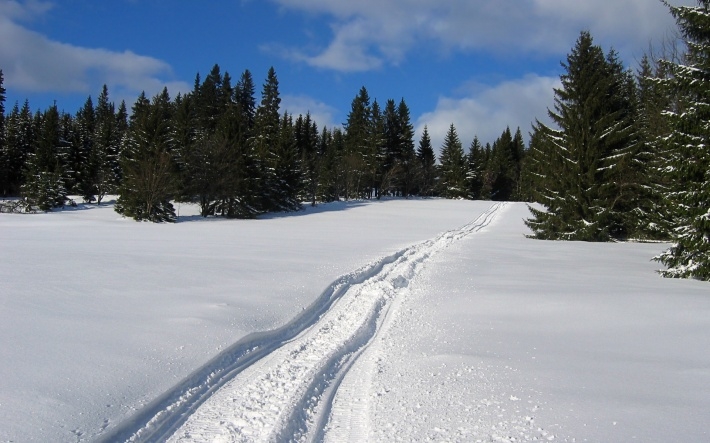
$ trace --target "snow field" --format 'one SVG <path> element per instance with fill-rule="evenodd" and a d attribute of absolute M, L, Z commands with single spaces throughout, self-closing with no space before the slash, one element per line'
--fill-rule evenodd
<path fill-rule="evenodd" d="M 535 241 L 525 238 L 525 204 L 510 204 L 496 213 L 489 202 L 430 200 L 402 201 L 339 203 L 254 221 L 203 220 L 183 205 L 178 225 L 155 225 L 119 219 L 109 206 L 27 216 L 0 214 L 0 426 L 0 442 L 162 441 L 183 426 L 172 438 L 188 441 L 409 441 L 469 442 L 556 441 L 707 441 L 710 404 L 710 300 L 707 282 L 661 279 L 651 258 L 667 246 L 660 244 L 601 244 Z"/>
<path fill-rule="evenodd" d="M 158 225 L 121 219 L 109 203 L 97 208 L 94 204 L 47 214 L 0 214 L 0 380 L 0 442 L 111 441 L 111 437 L 128 430 L 130 435 L 162 409 L 192 397 L 179 387 L 207 386 L 205 368 L 224 368 L 219 359 L 234 357 L 238 347 L 256 338 L 253 333 L 280 329 L 313 304 L 332 282 L 384 257 L 474 219 L 491 205 L 487 203 L 439 200 L 380 201 L 376 202 L 345 202 L 323 205 L 293 214 L 274 214 L 259 220 L 202 219 L 193 205 L 181 205 L 179 223 Z"/>
<path fill-rule="evenodd" d="M 528 215 L 524 205 L 514 205 L 483 235 L 467 237 L 431 259 L 410 286 L 403 308 L 357 363 L 375 362 L 366 372 L 374 374 L 368 403 L 369 433 L 362 441 L 435 441 L 468 442 L 514 441 L 629 442 L 708 441 L 707 417 L 710 412 L 710 306 L 706 282 L 662 279 L 654 271 L 658 265 L 648 260 L 665 246 L 657 244 L 596 244 L 572 242 L 544 242 L 525 239 L 522 219 Z M 360 369 L 356 363 L 346 377 L 355 377 Z"/>
<path fill-rule="evenodd" d="M 394 299 L 405 289 L 430 257 L 453 242 L 488 225 L 502 210 L 505 204 L 495 204 L 476 220 L 460 229 L 445 233 L 435 239 L 411 247 L 397 253 L 382 266 L 373 266 L 363 282 L 352 285 L 323 315 L 319 320 L 294 339 L 247 368 L 210 397 L 200 408 L 189 416 L 184 424 L 168 441 L 173 443 L 225 441 L 240 442 L 294 441 L 309 441 L 319 434 L 325 411 L 329 411 L 331 416 L 339 416 L 343 409 L 327 405 L 329 395 L 324 393 L 334 380 L 343 377 L 338 372 L 348 368 L 348 360 L 374 337 Z"/>

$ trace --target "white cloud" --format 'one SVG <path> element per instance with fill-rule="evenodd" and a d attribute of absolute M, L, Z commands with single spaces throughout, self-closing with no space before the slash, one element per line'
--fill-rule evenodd
<path fill-rule="evenodd" d="M 283 8 L 330 17 L 333 38 L 317 52 L 310 55 L 301 55 L 300 59 L 312 65 L 343 71 L 378 69 L 383 63 L 396 64 L 409 52 L 423 42 L 435 42 L 443 50 L 486 51 L 514 55 L 520 53 L 536 53 L 544 55 L 566 53 L 573 44 L 581 30 L 589 30 L 596 39 L 606 47 L 615 47 L 627 61 L 646 49 L 650 42 L 661 40 L 673 25 L 673 20 L 667 9 L 659 0 L 497 0 L 367 0 L 353 1 L 331 0 L 272 0 Z M 676 0 L 671 3 L 696 4 L 694 0 Z"/>
<path fill-rule="evenodd" d="M 24 20 L 31 19 L 44 14 L 53 8 L 53 4 L 47 1 L 32 0 L 28 0 L 22 3 L 14 0 L 2 0 L 0 3 L 0 17 L 12 18 L 14 20 Z"/>
<path fill-rule="evenodd" d="M 63 93 L 81 92 L 91 94 L 100 92 L 102 84 L 107 84 L 114 98 L 124 96 L 134 100 L 143 89 L 149 96 L 157 93 L 167 85 L 172 95 L 188 91 L 192 88 L 187 83 L 173 80 L 171 68 L 167 63 L 151 57 L 139 55 L 129 51 L 117 52 L 99 48 L 85 48 L 51 40 L 39 33 L 27 29 L 17 23 L 18 19 L 26 20 L 47 12 L 51 5 L 45 2 L 32 1 L 20 4 L 14 1 L 0 1 L 0 66 L 3 70 L 6 86 L 22 91 L 35 92 L 55 91 Z"/>
<path fill-rule="evenodd" d="M 526 141 L 535 118 L 548 124 L 547 109 L 552 108 L 554 95 L 553 88 L 560 87 L 559 79 L 530 74 L 522 78 L 505 82 L 489 87 L 478 84 L 465 85 L 462 89 L 466 92 L 460 97 L 440 97 L 434 110 L 424 114 L 417 119 L 416 126 L 419 137 L 425 124 L 432 139 L 432 144 L 436 150 L 440 148 L 450 125 L 454 124 L 466 151 L 474 137 L 477 135 L 482 144 L 491 143 L 500 136 L 507 126 L 514 132 L 519 127 Z"/>
<path fill-rule="evenodd" d="M 310 112 L 311 119 L 317 123 L 319 133 L 325 127 L 331 129 L 342 126 L 340 123 L 334 121 L 337 110 L 329 105 L 305 95 L 290 95 L 286 94 L 281 96 L 281 103 L 280 107 L 282 111 L 286 111 L 296 117 L 300 114 L 305 115 Z"/>

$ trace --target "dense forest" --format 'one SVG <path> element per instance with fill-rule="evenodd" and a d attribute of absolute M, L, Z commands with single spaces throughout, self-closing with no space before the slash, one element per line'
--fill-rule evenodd
<path fill-rule="evenodd" d="M 679 26 L 683 49 L 645 55 L 635 70 L 625 67 L 614 50 L 604 51 L 587 31 L 582 32 L 564 61 L 560 88 L 554 90 L 555 105 L 548 113 L 554 127 L 534 122 L 527 147 L 520 129 L 505 128 L 498 139 L 484 145 L 476 136 L 465 149 L 452 123 L 437 156 L 426 126 L 417 141 L 405 99 L 377 102 L 363 86 L 355 96 L 343 127 L 320 128 L 309 114 L 296 116 L 280 110 L 279 80 L 273 67 L 267 72 L 258 102 L 252 73 L 246 69 L 236 82 L 216 64 L 203 80 L 197 74 L 192 92 L 171 97 L 167 88 L 151 99 L 142 93 L 129 110 L 125 103 L 115 106 L 105 85 L 95 103 L 90 96 L 74 115 L 59 111 L 56 105 L 33 113 L 27 100 L 6 112 L 3 79 L 0 69 L 0 196 L 6 199 L 2 209 L 22 212 L 45 211 L 71 203 L 67 196 L 74 195 L 99 205 L 107 195 L 118 195 L 114 210 L 137 220 L 168 222 L 177 220 L 172 202 L 197 202 L 204 217 L 250 218 L 266 212 L 300 210 L 303 201 L 313 205 L 343 199 L 377 199 L 387 196 L 412 196 L 535 202 L 527 223 L 536 239 L 603 241 L 632 239 L 672 241 L 672 247 L 656 259 L 668 266 L 665 276 L 710 280 L 710 1 L 699 1 L 699 7 L 669 7 Z"/>
<path fill-rule="evenodd" d="M 129 112 L 124 102 L 116 108 L 105 85 L 95 105 L 91 96 L 75 115 L 60 113 L 55 105 L 44 111 L 32 113 L 27 102 L 20 108 L 17 102 L 4 120 L 1 189 L 4 197 L 21 196 L 24 209 L 48 210 L 66 204 L 68 195 L 81 195 L 84 201 L 100 203 L 107 194 L 118 194 L 116 211 L 139 220 L 172 221 L 175 217 L 171 202 L 199 202 L 203 216 L 250 217 L 266 212 L 299 210 L 303 201 L 314 204 L 342 199 L 378 199 L 384 196 L 440 196 L 451 198 L 514 200 L 522 198 L 520 176 L 525 147 L 520 129 L 513 135 L 507 127 L 497 141 L 484 147 L 474 138 L 467 155 L 453 125 L 447 134 L 438 162 L 426 127 L 417 142 L 406 101 L 388 99 L 382 107 L 363 86 L 353 99 L 344 127 L 320 128 L 309 114 L 294 116 L 280 110 L 279 84 L 275 70 L 271 67 L 261 89 L 261 102 L 257 102 L 252 74 L 246 69 L 233 86 L 231 76 L 216 64 L 202 81 L 198 73 L 192 92 L 171 98 L 168 89 L 150 99 L 142 93 Z"/>

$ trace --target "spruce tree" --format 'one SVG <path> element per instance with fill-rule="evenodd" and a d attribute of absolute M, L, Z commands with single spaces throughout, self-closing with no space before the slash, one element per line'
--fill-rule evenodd
<path fill-rule="evenodd" d="M 446 135 L 441 151 L 440 159 L 439 187 L 439 194 L 443 197 L 451 199 L 456 199 L 469 198 L 469 193 L 467 185 L 467 166 L 462 145 L 459 138 L 453 123 L 452 123 Z"/>
<path fill-rule="evenodd" d="M 366 184 L 366 174 L 375 160 L 376 153 L 371 150 L 372 143 L 368 143 L 372 136 L 371 111 L 370 99 L 367 89 L 363 86 L 351 104 L 351 110 L 348 115 L 345 125 L 343 163 L 344 198 L 348 198 L 364 196 L 363 188 Z"/>
<path fill-rule="evenodd" d="M 323 202 L 329 202 L 337 200 L 339 196 L 337 184 L 338 180 L 338 155 L 334 141 L 333 132 L 327 128 L 325 126 L 322 130 L 318 139 L 319 165 L 319 170 L 318 175 L 319 179 L 317 193 L 318 199 Z"/>
<path fill-rule="evenodd" d="M 543 195 L 550 185 L 547 180 L 548 176 L 552 177 L 551 172 L 548 168 L 553 161 L 549 156 L 553 154 L 550 150 L 544 148 L 544 138 L 538 127 L 534 127 L 531 134 L 529 148 L 524 158 L 521 169 L 521 193 L 520 200 L 528 202 L 532 202 L 536 200 L 536 196 Z"/>
<path fill-rule="evenodd" d="M 278 81 L 274 68 L 270 67 L 266 80 L 263 86 L 261 104 L 256 108 L 254 130 L 251 137 L 252 148 L 255 156 L 256 172 L 256 204 L 258 212 L 266 212 L 280 209 L 281 205 L 275 192 L 278 178 L 275 170 L 276 152 L 278 148 L 280 127 L 280 105 L 281 99 L 279 94 Z"/>
<path fill-rule="evenodd" d="M 35 144 L 34 151 L 29 155 L 25 171 L 25 181 L 22 187 L 22 193 L 27 209 L 36 208 L 47 212 L 53 208 L 63 206 L 67 197 L 65 174 L 66 152 L 67 143 L 61 136 L 60 115 L 55 104 L 40 116 L 36 117 L 39 132 Z"/>
<path fill-rule="evenodd" d="M 664 110 L 669 108 L 672 102 L 671 91 L 665 89 L 662 84 L 667 78 L 667 70 L 660 64 L 653 66 L 648 55 L 643 55 L 637 74 L 637 91 L 638 103 L 637 124 L 639 136 L 639 160 L 643 166 L 642 186 L 639 190 L 639 205 L 634 215 L 637 221 L 637 229 L 640 237 L 661 240 L 669 240 L 673 224 L 674 212 L 671 205 L 664 204 L 665 195 L 674 182 L 664 172 L 667 147 L 661 141 L 663 136 L 669 133 L 668 120 L 664 115 Z"/>
<path fill-rule="evenodd" d="M 662 274 L 667 277 L 680 277 L 710 280 L 710 123 L 710 34 L 710 0 L 700 0 L 697 7 L 683 6 L 669 6 L 670 12 L 675 18 L 687 45 L 686 63 L 663 62 L 671 74 L 666 84 L 680 99 L 677 105 L 666 110 L 670 132 L 660 140 L 669 148 L 664 171 L 673 185 L 666 194 L 666 198 L 676 213 L 675 226 L 672 232 L 673 246 L 657 259 L 668 267 Z"/>
<path fill-rule="evenodd" d="M 418 176 L 418 170 L 415 159 L 416 159 L 414 140 L 414 127 L 411 122 L 410 111 L 402 97 L 397 108 L 397 112 L 399 131 L 399 157 L 398 161 L 400 166 L 399 183 L 401 191 L 401 195 L 407 198 L 414 192 Z"/>
<path fill-rule="evenodd" d="M 316 123 L 312 120 L 309 112 L 306 116 L 300 115 L 296 120 L 294 129 L 296 145 L 300 158 L 302 172 L 303 176 L 302 179 L 303 199 L 311 202 L 311 206 L 315 206 L 318 198 L 318 192 L 321 167 L 321 159 L 323 152 L 318 149 L 318 131 Z"/>
<path fill-rule="evenodd" d="M 469 152 L 467 158 L 468 167 L 467 180 L 469 192 L 472 199 L 482 199 L 482 193 L 486 168 L 485 159 L 485 151 L 477 136 L 475 136 L 469 148 Z"/>
<path fill-rule="evenodd" d="M 377 100 L 374 100 L 371 106 L 370 124 L 370 128 L 366 154 L 365 155 L 368 172 L 367 171 L 368 179 L 372 184 L 371 188 L 375 198 L 380 199 L 382 195 L 383 184 L 387 180 L 386 171 L 387 146 L 386 141 L 386 124 L 384 116 Z M 372 198 L 372 195 L 367 196 Z"/>
<path fill-rule="evenodd" d="M 29 157 L 34 150 L 37 132 L 33 120 L 28 101 L 26 99 L 21 110 L 16 102 L 6 121 L 5 142 L 5 158 L 7 170 L 7 175 L 5 175 L 5 185 L 2 191 L 4 196 L 19 196 L 25 179 L 25 166 Z"/>
<path fill-rule="evenodd" d="M 10 186 L 10 162 L 9 149 L 6 144 L 5 115 L 5 110 L 6 90 L 3 85 L 4 80 L 2 71 L 0 68 L 0 196 L 6 196 Z"/>
<path fill-rule="evenodd" d="M 417 160 L 419 161 L 420 171 L 420 184 L 419 191 L 421 196 L 433 196 L 436 188 L 436 159 L 427 126 L 425 125 L 420 139 L 417 151 Z"/>
<path fill-rule="evenodd" d="M 254 124 L 256 109 L 255 88 L 252 75 L 249 70 L 245 70 L 241 75 L 239 80 L 234 90 L 234 101 L 238 106 L 242 116 L 242 120 L 249 131 L 254 127 Z"/>
<path fill-rule="evenodd" d="M 121 154 L 121 162 L 123 178 L 115 208 L 118 213 L 139 221 L 144 220 L 154 222 L 176 222 L 176 215 L 171 200 L 178 190 L 175 178 L 175 168 L 172 152 L 172 140 L 170 128 L 172 105 L 166 88 L 162 93 L 154 97 L 150 103 L 143 93 L 135 103 L 126 142 Z"/>
<path fill-rule="evenodd" d="M 399 178 L 402 174 L 400 162 L 402 151 L 402 147 L 400 142 L 401 124 L 394 100 L 388 99 L 385 105 L 383 117 L 384 125 L 384 140 L 382 154 L 381 153 L 382 163 L 381 167 L 383 172 L 381 187 L 383 193 L 391 195 L 396 195 L 399 182 Z"/>
<path fill-rule="evenodd" d="M 627 234 L 624 229 L 619 202 L 623 201 L 619 187 L 623 164 L 628 164 L 629 151 L 633 143 L 630 104 L 625 96 L 626 86 L 614 65 L 605 57 L 601 48 L 594 44 L 590 32 L 582 32 L 563 66 L 567 72 L 561 76 L 562 87 L 555 90 L 554 111 L 548 111 L 550 118 L 560 129 L 554 129 L 537 122 L 536 129 L 542 138 L 539 148 L 547 152 L 539 158 L 545 161 L 545 187 L 536 196 L 536 200 L 546 206 L 546 211 L 530 207 L 533 217 L 525 222 L 533 230 L 535 238 L 598 241 L 622 238 Z"/>
<path fill-rule="evenodd" d="M 76 173 L 75 179 L 78 191 L 86 202 L 91 202 L 95 200 L 95 184 L 98 173 L 98 158 L 94 143 L 96 120 L 96 115 L 92 99 L 89 95 L 84 105 L 77 113 L 75 118 L 76 126 L 74 147 L 71 160 L 72 168 Z"/>
<path fill-rule="evenodd" d="M 299 197 L 301 189 L 302 181 L 299 152 L 297 147 L 292 116 L 285 111 L 280 121 L 279 132 L 279 137 L 275 148 L 273 160 L 273 168 L 276 179 L 273 184 L 272 193 L 273 197 L 272 210 L 281 211 L 296 211 L 301 209 Z"/>

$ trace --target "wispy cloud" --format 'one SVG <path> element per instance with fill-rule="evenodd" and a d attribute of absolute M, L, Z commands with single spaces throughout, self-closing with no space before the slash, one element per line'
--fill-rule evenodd
<path fill-rule="evenodd" d="M 647 0 L 599 0 L 592 2 L 585 0 L 500 0 L 493 2 L 486 0 L 365 0 L 356 1 L 328 0 L 272 0 L 283 8 L 324 17 L 330 20 L 332 39 L 318 50 L 307 54 L 297 49 L 301 60 L 312 65 L 342 71 L 375 70 L 385 64 L 396 64 L 423 42 L 432 42 L 442 50 L 505 52 L 512 55 L 532 52 L 544 55 L 566 53 L 582 29 L 602 36 L 601 43 L 607 46 L 614 46 L 624 57 L 631 58 L 647 47 L 649 42 L 663 37 L 674 21 L 661 1 Z M 695 4 L 693 0 L 676 0 L 671 3 Z"/>
<path fill-rule="evenodd" d="M 191 90 L 190 84 L 174 79 L 170 65 L 155 58 L 136 54 L 128 50 L 120 52 L 99 48 L 82 47 L 52 40 L 41 34 L 23 27 L 19 22 L 36 18 L 50 11 L 52 6 L 49 2 L 30 1 L 22 3 L 15 1 L 0 0 L 0 67 L 3 71 L 7 86 L 21 91 L 32 92 L 56 91 L 64 93 L 78 92 L 97 93 L 103 84 L 107 84 L 114 97 L 129 97 L 132 101 L 142 90 L 151 96 L 167 85 L 172 94 Z"/>
<path fill-rule="evenodd" d="M 483 144 L 495 141 L 508 126 L 514 132 L 519 126 L 526 140 L 536 118 L 547 123 L 547 109 L 553 106 L 553 88 L 560 86 L 558 78 L 546 77 L 531 74 L 522 78 L 505 82 L 489 87 L 474 83 L 464 85 L 461 89 L 462 93 L 456 97 L 440 97 L 435 109 L 418 118 L 416 124 L 418 135 L 427 126 L 434 147 L 439 150 L 451 123 L 455 125 L 459 136 L 466 150 L 476 135 Z"/>

